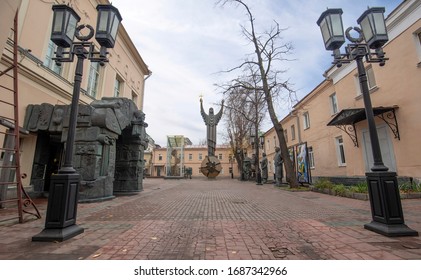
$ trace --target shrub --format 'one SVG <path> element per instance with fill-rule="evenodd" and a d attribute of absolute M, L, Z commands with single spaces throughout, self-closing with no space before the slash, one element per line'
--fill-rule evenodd
<path fill-rule="evenodd" d="M 368 187 L 367 182 L 361 182 L 356 185 L 352 187 L 353 192 L 360 193 L 368 193 Z"/>
<path fill-rule="evenodd" d="M 329 189 L 329 190 L 333 188 L 334 186 L 334 184 L 327 179 L 323 178 L 321 179 L 320 179 L 316 182 L 314 186 L 319 189 Z"/>
<path fill-rule="evenodd" d="M 337 196 L 345 196 L 346 192 L 347 192 L 347 188 L 342 184 L 338 184 L 340 185 L 334 185 L 333 190 Z"/>
<path fill-rule="evenodd" d="M 399 190 L 404 193 L 408 193 L 412 191 L 414 191 L 414 187 L 409 183 L 403 183 L 399 185 Z"/>

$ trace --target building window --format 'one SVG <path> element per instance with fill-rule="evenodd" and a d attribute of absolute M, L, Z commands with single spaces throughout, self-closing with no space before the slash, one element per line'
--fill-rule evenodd
<path fill-rule="evenodd" d="M 45 66 L 53 71 L 58 74 L 61 75 L 62 71 L 62 66 L 58 66 L 52 58 L 55 57 L 55 51 L 57 50 L 57 46 L 50 40 L 48 46 L 47 53 L 45 58 L 44 65 Z"/>
<path fill-rule="evenodd" d="M 199 153 L 198 158 L 200 160 L 204 159 L 202 157 L 202 153 Z"/>
<path fill-rule="evenodd" d="M 315 168 L 315 164 L 314 157 L 313 149 L 312 147 L 308 147 L 308 155 L 309 163 L 309 167 L 314 169 Z"/>
<path fill-rule="evenodd" d="M 284 134 L 285 142 L 288 142 L 288 134 L 287 129 L 284 129 Z"/>
<path fill-rule="evenodd" d="M 120 97 L 122 89 L 123 83 L 122 79 L 118 76 L 116 76 L 114 87 L 114 97 Z"/>
<path fill-rule="evenodd" d="M 295 125 L 291 125 L 291 140 L 295 140 Z"/>
<path fill-rule="evenodd" d="M 277 147 L 276 138 L 276 136 L 272 137 L 274 138 L 274 147 Z"/>
<path fill-rule="evenodd" d="M 190 161 L 194 158 L 193 157 L 192 154 L 189 154 L 189 157 L 188 157 Z"/>
<path fill-rule="evenodd" d="M 304 129 L 306 129 L 310 128 L 310 122 L 309 113 L 307 112 L 306 111 L 303 115 L 303 121 Z"/>
<path fill-rule="evenodd" d="M 132 92 L 132 101 L 137 105 L 138 100 L 138 96 L 133 90 Z"/>
<path fill-rule="evenodd" d="M 219 160 L 222 160 L 222 154 L 219 154 L 218 157 Z"/>
<path fill-rule="evenodd" d="M 338 108 L 337 99 L 336 93 L 332 93 L 334 94 L 330 95 L 329 99 L 330 99 L 331 110 L 331 114 L 333 115 L 337 113 L 338 112 Z"/>
<path fill-rule="evenodd" d="M 89 75 L 88 85 L 87 90 L 87 94 L 92 97 L 96 98 L 97 94 L 99 80 L 100 72 L 99 73 L 100 67 L 99 69 L 100 66 L 98 62 L 91 62 L 90 66 Z"/>
<path fill-rule="evenodd" d="M 420 67 L 421 67 L 421 30 L 418 30 L 415 34 L 415 36 L 416 48 L 418 52 L 418 56 L 419 60 L 417 66 Z"/>
<path fill-rule="evenodd" d="M 371 66 L 366 68 L 366 73 L 367 77 L 368 87 L 370 91 L 375 89 L 377 86 L 373 69 Z M 355 75 L 356 82 L 358 86 L 357 87 L 357 96 L 363 95 L 362 94 L 362 93 L 359 81 L 358 75 Z"/>
<path fill-rule="evenodd" d="M 346 166 L 345 150 L 344 149 L 343 139 L 341 136 L 336 138 L 336 147 L 337 151 L 338 165 L 341 166 Z"/>
<path fill-rule="evenodd" d="M 158 160 L 161 161 L 162 161 L 162 154 L 159 154 L 158 156 Z"/>

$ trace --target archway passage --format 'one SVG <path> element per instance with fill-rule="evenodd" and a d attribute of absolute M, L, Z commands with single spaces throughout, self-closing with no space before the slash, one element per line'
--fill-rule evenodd
<path fill-rule="evenodd" d="M 115 194 L 130 194 L 139 192 L 143 190 L 142 186 L 144 161 L 143 155 L 148 143 L 146 132 L 147 125 L 144 121 L 145 117 L 142 111 L 138 110 L 134 102 L 126 98 L 105 98 L 97 100 L 88 105 L 79 105 L 76 134 L 74 148 L 73 166 L 81 176 L 81 182 L 79 192 L 79 198 L 81 202 L 99 201 L 113 198 Z M 66 141 L 67 131 L 69 120 L 68 106 L 47 104 L 43 103 L 39 105 L 29 105 L 27 109 L 24 127 L 37 136 L 31 179 L 35 192 L 41 193 L 49 191 L 49 175 L 60 168 L 63 143 Z"/>

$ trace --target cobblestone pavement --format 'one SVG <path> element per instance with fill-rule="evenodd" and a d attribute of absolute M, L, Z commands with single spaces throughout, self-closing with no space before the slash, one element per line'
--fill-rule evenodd
<path fill-rule="evenodd" d="M 254 183 L 221 178 L 210 180 L 197 178 L 190 180 L 145 179 L 145 190 L 138 195 L 118 197 L 112 200 L 98 203 L 79 204 L 77 224 L 85 229 L 84 233 L 64 242 L 31 242 L 31 237 L 44 229 L 46 200 L 37 201 L 43 215 L 42 220 L 32 220 L 22 224 L 12 221 L 0 223 L 0 259 L 149 259 L 164 260 L 186 259 L 227 260 L 236 259 L 259 260 L 273 260 L 280 259 L 291 260 L 350 259 L 354 260 L 367 259 L 421 259 L 421 237 L 389 238 L 364 229 L 363 225 L 371 221 L 369 202 L 311 192 L 291 192 L 277 188 L 269 184 L 258 186 Z M 406 224 L 413 229 L 421 232 L 421 199 L 402 200 Z M 7 210 L 0 210 L 0 221 L 4 216 Z"/>

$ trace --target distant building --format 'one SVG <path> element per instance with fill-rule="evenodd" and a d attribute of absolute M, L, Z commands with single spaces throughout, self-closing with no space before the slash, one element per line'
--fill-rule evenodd
<path fill-rule="evenodd" d="M 189 144 L 191 145 L 186 145 L 183 150 L 183 154 L 178 156 L 184 158 L 184 168 L 192 168 L 192 177 L 206 178 L 200 171 L 201 164 L 208 152 L 208 147 L 205 145 L 196 146 Z M 233 166 L 234 177 L 238 179 L 239 173 L 237 166 L 237 163 L 232 156 L 231 148 L 227 145 L 217 145 L 215 155 L 220 161 L 222 166 L 222 170 L 218 177 L 227 177 L 231 176 L 230 170 Z M 153 168 L 151 176 L 156 177 L 165 177 L 168 172 L 167 158 L 167 147 L 163 147 L 161 148 L 157 148 L 154 150 L 153 161 Z"/>

